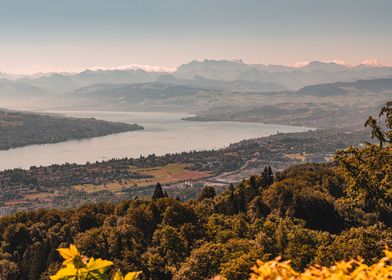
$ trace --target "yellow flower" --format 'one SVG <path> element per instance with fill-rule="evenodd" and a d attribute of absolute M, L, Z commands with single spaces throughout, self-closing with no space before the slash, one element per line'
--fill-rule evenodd
<path fill-rule="evenodd" d="M 392 262 L 392 251 L 389 251 L 388 247 L 386 247 L 386 249 L 384 251 L 385 257 L 387 260 L 391 260 Z"/>
<path fill-rule="evenodd" d="M 100 258 L 95 260 L 94 258 L 90 258 L 86 266 L 87 271 L 90 272 L 98 273 L 103 274 L 109 267 L 113 265 L 114 264 L 110 261 L 100 259 Z"/>
<path fill-rule="evenodd" d="M 105 274 L 110 266 L 114 263 L 110 261 L 100 259 L 88 258 L 82 256 L 74 245 L 70 245 L 70 248 L 62 248 L 58 249 L 59 253 L 64 258 L 63 266 L 55 275 L 50 277 L 51 280 L 67 280 L 100 279 L 108 279 L 108 276 Z"/>
<path fill-rule="evenodd" d="M 127 274 L 126 274 L 125 278 L 119 269 L 115 274 L 113 280 L 136 280 L 138 276 L 142 272 L 131 272 Z"/>
<path fill-rule="evenodd" d="M 56 250 L 60 253 L 60 254 L 64 260 L 63 264 L 73 263 L 75 259 L 82 260 L 82 257 L 79 252 L 75 245 L 71 244 L 69 248 L 60 248 Z"/>
<path fill-rule="evenodd" d="M 55 275 L 49 277 L 52 280 L 76 279 L 76 277 L 78 274 L 78 269 L 71 263 L 65 267 L 61 268 Z"/>

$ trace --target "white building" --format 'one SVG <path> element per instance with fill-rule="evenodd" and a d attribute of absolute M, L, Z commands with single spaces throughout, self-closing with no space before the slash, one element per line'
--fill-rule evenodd
<path fill-rule="evenodd" d="M 9 207 L 0 207 L 0 217 L 10 215 L 14 213 L 16 211 L 13 208 Z"/>

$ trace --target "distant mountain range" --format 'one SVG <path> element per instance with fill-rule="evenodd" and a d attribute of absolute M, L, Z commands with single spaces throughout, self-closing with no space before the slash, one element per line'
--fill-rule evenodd
<path fill-rule="evenodd" d="M 24 103 L 53 100 L 57 96 L 77 96 L 84 92 L 94 92 L 103 98 L 108 97 L 119 91 L 123 94 L 127 93 L 127 97 L 122 96 L 123 99 L 143 95 L 146 91 L 146 87 L 150 90 L 155 87 L 164 92 L 170 91 L 178 97 L 194 92 L 212 91 L 245 93 L 250 92 L 271 92 L 296 91 L 300 95 L 342 95 L 346 93 L 344 87 L 355 87 L 359 89 L 369 86 L 373 88 L 378 87 L 381 91 L 385 86 L 389 87 L 388 80 L 392 78 L 392 67 L 364 64 L 356 66 L 349 66 L 338 63 L 314 61 L 298 67 L 274 65 L 247 64 L 241 61 L 215 60 L 205 60 L 203 61 L 195 61 L 182 65 L 173 72 L 148 71 L 148 69 L 112 69 L 88 70 L 78 73 L 55 73 L 21 77 L 0 73 L 0 92 L 0 101 L 5 106 L 23 101 Z M 355 84 L 349 84 L 359 80 L 367 80 L 374 79 L 373 85 L 368 81 L 359 81 Z"/>
<path fill-rule="evenodd" d="M 56 109 L 99 110 L 151 111 L 169 111 L 173 110 L 187 112 L 198 112 L 219 107 L 226 108 L 230 111 L 236 108 L 258 106 L 280 102 L 293 102 L 298 103 L 310 101 L 320 103 L 326 102 L 340 104 L 340 102 L 353 104 L 357 104 L 370 101 L 376 103 L 392 96 L 392 78 L 390 79 L 360 80 L 353 82 L 346 82 L 330 83 L 307 86 L 296 91 L 285 90 L 281 91 L 259 92 L 249 91 L 245 92 L 188 86 L 162 82 L 157 82 L 134 84 L 97 84 L 62 94 L 56 95 Z M 344 99 L 335 99 L 338 97 L 344 97 Z"/>
<path fill-rule="evenodd" d="M 308 85 L 323 83 L 331 83 L 341 81 L 353 81 L 361 79 L 370 79 L 377 78 L 392 77 L 392 67 L 383 67 L 363 64 L 356 66 L 349 66 L 340 64 L 333 62 L 326 62 L 314 61 L 306 64 L 301 67 L 294 67 L 278 65 L 270 65 L 246 64 L 241 61 L 226 61 L 207 60 L 203 61 L 193 61 L 187 64 L 180 66 L 174 74 L 178 77 L 189 79 L 193 79 L 194 77 L 201 76 L 207 79 L 212 79 L 232 81 L 239 80 L 244 81 L 248 81 L 268 82 L 278 84 L 289 89 L 298 89 Z"/>

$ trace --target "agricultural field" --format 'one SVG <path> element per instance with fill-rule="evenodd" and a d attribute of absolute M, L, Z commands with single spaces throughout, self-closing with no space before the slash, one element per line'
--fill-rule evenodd
<path fill-rule="evenodd" d="M 14 127 L 22 125 L 22 122 L 20 117 L 19 116 L 2 113 L 0 110 L 0 127 Z"/>
<path fill-rule="evenodd" d="M 191 164 L 180 164 L 175 163 L 162 166 L 143 168 L 132 166 L 129 167 L 129 172 L 146 175 L 147 178 L 119 180 L 98 185 L 92 184 L 81 184 L 73 186 L 74 189 L 78 191 L 83 191 L 89 193 L 104 191 L 110 191 L 114 193 L 120 193 L 129 188 L 130 187 L 142 187 L 151 186 L 157 184 L 158 182 L 162 184 L 171 184 L 184 181 L 191 181 L 208 177 L 211 175 L 210 172 L 190 170 Z"/>

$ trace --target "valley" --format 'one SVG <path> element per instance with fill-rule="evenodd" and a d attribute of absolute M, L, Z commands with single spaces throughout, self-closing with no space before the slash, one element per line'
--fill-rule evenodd
<path fill-rule="evenodd" d="M 85 164 L 71 164 L 53 165 L 45 167 L 32 167 L 26 170 L 20 169 L 7 170 L 0 172 L 0 187 L 1 191 L 0 204 L 11 211 L 18 211 L 39 208 L 55 208 L 72 207 L 89 202 L 109 201 L 114 202 L 135 197 L 150 197 L 157 182 L 161 182 L 170 196 L 188 199 L 197 197 L 204 185 L 213 185 L 219 190 L 224 190 L 229 184 L 240 182 L 243 178 L 259 172 L 268 164 L 275 170 L 282 170 L 292 165 L 309 162 L 329 162 L 337 149 L 342 149 L 350 145 L 358 145 L 366 141 L 370 141 L 367 130 L 362 128 L 354 131 L 331 129 L 321 129 L 310 131 L 291 133 L 281 133 L 265 137 L 245 140 L 232 144 L 225 148 L 215 150 L 183 152 L 157 156 L 153 154 L 134 158 L 124 158 L 93 162 Z"/>
<path fill-rule="evenodd" d="M 345 0 L 310 0 L 132 1 L 50 1 L 46 0 L 24 1 L 1 0 L 0 17 L 0 280 L 365 280 L 392 279 L 392 32 L 392 1 Z"/>
<path fill-rule="evenodd" d="M 363 126 L 368 116 L 376 114 L 392 94 L 391 69 L 366 66 L 349 67 L 328 63 L 311 63 L 301 68 L 247 65 L 242 62 L 204 61 L 190 63 L 179 67 L 174 73 L 148 72 L 141 70 L 98 70 L 69 75 L 59 74 L 8 82 L 8 86 L 24 84 L 41 89 L 45 94 L 31 93 L 31 97 L 45 105 L 44 114 L 49 115 L 10 112 L 4 113 L 0 129 L 12 129 L 11 133 L 1 133 L 2 137 L 22 139 L 26 142 L 9 144 L 7 148 L 39 143 L 45 145 L 34 145 L 0 152 L 0 187 L 2 191 L 0 204 L 15 211 L 45 207 L 73 207 L 87 202 L 110 201 L 114 202 L 135 197 L 149 197 L 158 181 L 170 195 L 185 199 L 195 198 L 204 185 L 213 185 L 219 190 L 261 171 L 267 164 L 278 171 L 299 163 L 314 162 L 330 162 L 336 150 L 352 145 L 357 146 L 371 140 Z M 301 83 L 295 84 L 265 78 L 265 71 L 272 73 L 274 78 L 302 77 Z M 34 137 L 10 136 L 26 123 L 23 132 L 34 131 Z M 351 80 L 355 77 L 368 78 L 376 75 L 377 79 Z M 320 71 L 324 76 L 323 83 L 317 84 Z M 70 139 L 82 139 L 75 141 L 65 141 Z"/>

